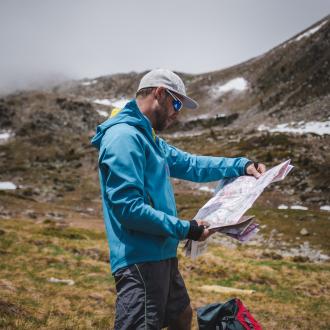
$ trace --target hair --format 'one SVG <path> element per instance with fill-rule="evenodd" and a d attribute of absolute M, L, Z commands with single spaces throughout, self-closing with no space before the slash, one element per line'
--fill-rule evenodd
<path fill-rule="evenodd" d="M 156 87 L 146 87 L 148 88 L 143 88 L 138 91 L 137 90 L 136 97 L 141 97 L 143 98 L 151 94 L 152 92 Z"/>

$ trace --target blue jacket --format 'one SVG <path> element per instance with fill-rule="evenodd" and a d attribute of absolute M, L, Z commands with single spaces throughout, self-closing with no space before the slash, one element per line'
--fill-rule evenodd
<path fill-rule="evenodd" d="M 149 120 L 140 111 L 135 100 L 132 100 L 115 116 L 107 120 L 97 127 L 97 131 L 92 140 L 92 144 L 99 149 L 99 172 L 105 225 L 110 249 L 111 268 L 113 273 L 120 268 L 133 264 L 150 261 L 157 261 L 175 257 L 179 240 L 186 239 L 190 226 L 189 220 L 178 219 L 173 189 L 169 178 L 173 177 L 198 182 L 206 182 L 218 180 L 225 177 L 232 177 L 243 175 L 245 166 L 248 161 L 246 158 L 231 158 L 200 156 L 193 155 L 182 151 L 168 144 L 154 134 Z"/>

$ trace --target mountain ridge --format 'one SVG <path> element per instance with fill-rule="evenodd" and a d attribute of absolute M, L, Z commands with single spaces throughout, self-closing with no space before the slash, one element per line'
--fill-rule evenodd
<path fill-rule="evenodd" d="M 200 111 L 183 110 L 178 123 L 164 133 L 169 141 L 191 152 L 233 157 L 245 155 L 253 159 L 264 159 L 269 166 L 291 157 L 296 166 L 296 174 L 283 185 L 284 196 L 291 198 L 285 191 L 292 191 L 287 187 L 294 185 L 301 188 L 295 190 L 294 197 L 312 204 L 330 203 L 329 180 L 329 134 L 322 135 L 316 130 L 309 134 L 273 133 L 271 129 L 281 123 L 297 123 L 322 122 L 325 127 L 330 117 L 330 77 L 329 73 L 330 51 L 330 22 L 329 16 L 266 53 L 234 67 L 198 75 L 181 73 L 189 94 L 201 103 Z M 87 185 L 90 189 L 90 197 L 94 200 L 97 193 L 97 155 L 89 141 L 97 126 L 108 117 L 114 107 L 123 105 L 127 99 L 133 97 L 140 79 L 146 72 L 110 75 L 88 80 L 70 81 L 47 90 L 23 91 L 0 98 L 0 134 L 8 138 L 0 140 L 0 181 L 13 181 L 23 188 L 17 194 L 29 194 L 39 200 L 63 199 L 72 191 L 78 191 Z M 296 39 L 319 25 L 323 24 L 317 31 L 305 38 Z M 204 138 L 207 144 L 214 143 L 213 149 L 205 146 Z"/>

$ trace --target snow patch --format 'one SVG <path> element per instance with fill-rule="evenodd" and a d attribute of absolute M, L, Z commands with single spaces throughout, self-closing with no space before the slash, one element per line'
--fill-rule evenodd
<path fill-rule="evenodd" d="M 320 210 L 326 211 L 330 211 L 330 205 L 323 205 L 325 206 L 322 206 L 321 205 Z"/>
<path fill-rule="evenodd" d="M 4 131 L 1 131 L 0 134 L 0 144 L 6 143 L 14 134 L 12 131 L 8 130 Z"/>
<path fill-rule="evenodd" d="M 128 101 L 130 100 L 125 98 L 122 98 L 118 99 L 96 99 L 93 101 L 96 105 L 97 104 L 108 106 L 111 106 L 116 108 L 120 108 L 120 109 L 124 107 Z"/>
<path fill-rule="evenodd" d="M 300 205 L 293 205 L 289 207 L 291 208 L 289 209 L 298 210 L 308 210 L 308 208 Z"/>
<path fill-rule="evenodd" d="M 3 132 L 5 133 L 0 133 L 0 140 L 8 140 L 10 137 L 10 133 L 8 132 Z"/>
<path fill-rule="evenodd" d="M 80 85 L 84 86 L 88 86 L 96 84 L 98 81 L 96 80 L 92 80 L 90 81 L 86 81 L 81 83 Z"/>
<path fill-rule="evenodd" d="M 233 91 L 241 92 L 247 89 L 248 85 L 248 83 L 245 78 L 239 77 L 231 80 L 224 84 L 215 86 L 211 89 L 211 93 L 215 95 L 215 96 L 220 95 L 221 95 L 228 92 Z"/>
<path fill-rule="evenodd" d="M 305 32 L 297 36 L 295 39 L 291 40 L 290 40 L 282 45 L 282 48 L 286 48 L 286 46 L 294 42 L 300 41 L 301 39 L 310 37 L 312 35 L 317 32 L 320 28 L 328 22 L 328 20 L 325 21 L 321 23 L 317 26 L 313 28 L 312 28 Z"/>
<path fill-rule="evenodd" d="M 214 193 L 215 190 L 207 186 L 202 186 L 198 188 L 198 190 L 206 192 L 209 192 Z"/>
<path fill-rule="evenodd" d="M 109 116 L 108 112 L 103 110 L 98 109 L 96 110 L 99 115 L 104 117 L 108 117 Z"/>
<path fill-rule="evenodd" d="M 285 257 L 293 257 L 298 256 L 307 258 L 311 261 L 318 262 L 322 262 L 327 261 L 330 259 L 328 255 L 322 254 L 320 250 L 317 250 L 310 247 L 309 242 L 308 243 L 307 241 L 297 247 L 298 248 L 291 248 L 287 251 L 279 251 L 282 256 Z"/>
<path fill-rule="evenodd" d="M 17 189 L 17 186 L 11 182 L 0 182 L 0 190 L 13 190 Z"/>
<path fill-rule="evenodd" d="M 310 29 L 304 33 L 295 38 L 293 41 L 299 41 L 304 38 L 308 37 L 317 32 L 321 27 L 327 23 L 327 20 L 321 23 L 317 26 L 313 28 Z"/>
<path fill-rule="evenodd" d="M 196 120 L 202 120 L 209 119 L 213 118 L 213 116 L 209 114 L 204 114 L 197 116 L 191 119 Z"/>
<path fill-rule="evenodd" d="M 219 113 L 217 114 L 203 114 L 192 118 L 192 120 L 205 120 L 210 119 L 225 118 L 227 115 L 223 113 Z"/>
<path fill-rule="evenodd" d="M 173 138 L 191 137 L 199 136 L 204 134 L 206 132 L 200 131 L 189 131 L 187 132 L 177 132 L 169 134 L 164 135 L 164 137 Z"/>
<path fill-rule="evenodd" d="M 112 104 L 110 100 L 111 99 L 95 99 L 93 102 L 96 104 L 108 106 L 111 106 Z"/>
<path fill-rule="evenodd" d="M 306 123 L 302 121 L 297 123 L 295 122 L 279 124 L 273 128 L 271 128 L 265 125 L 259 125 L 258 130 L 259 131 L 279 132 L 288 133 L 294 133 L 301 134 L 312 133 L 320 135 L 330 135 L 330 121 L 319 122 L 315 121 L 307 122 Z"/>
<path fill-rule="evenodd" d="M 308 210 L 308 208 L 300 205 L 293 205 L 291 206 L 290 207 L 290 209 L 297 210 Z M 288 206 L 284 204 L 280 204 L 278 207 L 278 209 L 282 210 L 286 210 L 289 209 L 289 207 Z"/>
<path fill-rule="evenodd" d="M 113 99 L 111 100 L 112 104 L 114 107 L 122 109 L 130 100 L 128 99 L 123 98 L 119 99 Z"/>

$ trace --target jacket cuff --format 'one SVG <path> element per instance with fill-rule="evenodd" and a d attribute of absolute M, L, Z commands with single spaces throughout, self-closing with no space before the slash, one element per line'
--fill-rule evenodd
<path fill-rule="evenodd" d="M 249 160 L 245 165 L 244 168 L 244 175 L 248 175 L 247 172 L 247 167 L 252 164 L 253 164 L 253 162 Z"/>
<path fill-rule="evenodd" d="M 192 239 L 190 240 L 198 241 L 202 234 L 204 230 L 204 226 L 202 225 L 198 225 L 197 221 L 195 220 L 191 220 L 190 222 L 190 226 L 189 231 L 187 237 L 187 239 Z"/>

